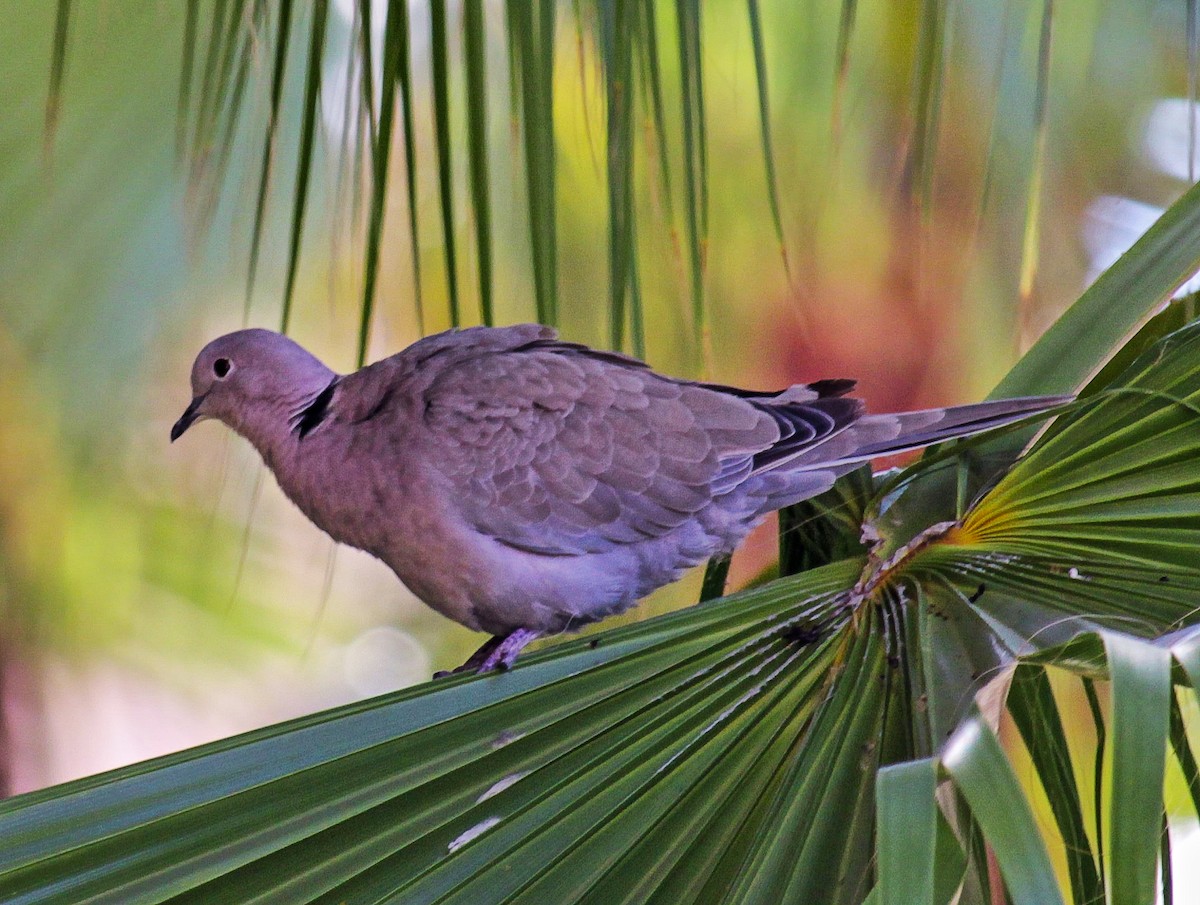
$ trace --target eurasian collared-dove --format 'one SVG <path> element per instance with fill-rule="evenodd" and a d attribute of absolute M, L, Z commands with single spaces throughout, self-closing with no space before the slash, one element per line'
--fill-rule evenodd
<path fill-rule="evenodd" d="M 170 433 L 172 441 L 201 418 L 217 418 L 254 444 L 292 502 L 334 539 L 382 559 L 417 596 L 447 617 L 494 636 L 462 668 L 507 668 L 529 641 L 616 614 L 713 555 L 728 553 L 770 512 L 820 493 L 865 460 L 995 428 L 1063 404 L 1067 397 L 1024 398 L 899 414 L 865 415 L 861 401 L 845 397 L 853 381 L 830 380 L 764 393 L 661 376 L 636 359 L 558 340 L 553 329 L 533 324 L 443 332 L 349 375 L 338 375 L 286 336 L 258 328 L 234 332 L 210 342 L 197 357 L 190 376 L 194 398 Z"/>

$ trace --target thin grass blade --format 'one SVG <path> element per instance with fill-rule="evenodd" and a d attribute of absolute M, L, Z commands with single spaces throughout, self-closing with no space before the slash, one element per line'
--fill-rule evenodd
<path fill-rule="evenodd" d="M 759 111 L 760 127 L 769 204 L 783 265 L 789 280 L 791 276 L 781 216 L 774 150 L 773 150 L 767 67 L 760 10 L 758 0 L 746 0 L 754 55 Z"/>
<path fill-rule="evenodd" d="M 328 0 L 314 0 L 308 55 L 308 65 L 305 88 L 299 158 L 294 197 L 286 279 L 281 314 L 281 332 L 288 332 L 303 232 L 306 205 L 311 179 L 311 166 L 316 140 L 316 127 L 320 115 L 319 104 L 322 75 L 321 62 L 325 44 Z"/>
<path fill-rule="evenodd" d="M 636 14 L 635 5 L 627 0 L 615 0 L 601 5 L 600 13 L 606 96 L 606 148 L 609 236 L 609 346 L 617 351 L 625 347 L 626 299 L 632 287 L 634 246 L 633 220 L 635 215 L 633 201 L 634 151 L 632 128 L 633 82 L 633 40 Z"/>
<path fill-rule="evenodd" d="M 1198 80 L 1200 80 L 1200 39 L 1198 39 L 1197 14 L 1197 0 L 1186 0 L 1186 23 L 1185 27 L 1187 46 L 1187 88 L 1188 114 L 1187 146 L 1188 162 L 1188 181 L 1193 184 L 1196 180 L 1195 165 L 1197 149 L 1197 103 L 1200 98 L 1198 94 Z"/>
<path fill-rule="evenodd" d="M 509 0 L 507 6 L 512 52 L 510 68 L 520 85 L 521 113 L 535 293 L 539 323 L 557 324 L 557 227 L 553 84 L 554 61 L 555 3 L 551 0 Z"/>
<path fill-rule="evenodd" d="M 710 315 L 704 292 L 704 266 L 707 237 L 707 213 L 705 203 L 707 184 L 701 57 L 701 8 L 699 0 L 676 0 L 680 74 L 684 161 L 685 211 L 693 323 L 697 347 L 701 355 L 703 374 L 711 373 L 711 334 Z"/>
<path fill-rule="evenodd" d="M 375 79 L 374 75 L 371 0 L 359 0 L 357 7 L 358 25 L 358 44 L 361 57 L 361 103 L 366 115 L 368 127 L 369 147 L 373 152 L 378 140 L 378 130 L 375 103 Z"/>
<path fill-rule="evenodd" d="M 1039 263 L 1041 210 L 1046 161 L 1047 124 L 1046 115 L 1052 47 L 1054 13 L 1052 0 L 1044 0 L 1039 42 L 1036 85 L 1034 101 L 1034 148 L 1030 171 L 1018 290 L 1019 308 L 1023 322 L 1028 319 L 1034 292 Z"/>
<path fill-rule="evenodd" d="M 43 138 L 44 152 L 48 157 L 52 149 L 61 112 L 63 87 L 66 68 L 66 51 L 69 35 L 72 0 L 58 0 L 51 59 L 51 68 L 45 109 Z"/>
<path fill-rule="evenodd" d="M 234 0 L 230 3 L 218 0 L 214 13 L 206 62 L 206 70 L 198 110 L 193 157 L 195 163 L 194 172 L 197 177 L 209 171 L 209 163 L 214 153 L 219 112 L 224 101 L 228 97 L 227 88 L 234 66 L 239 32 L 249 24 L 247 0 Z"/>
<path fill-rule="evenodd" d="M 913 136 L 908 165 L 908 187 L 915 202 L 927 218 L 930 213 L 941 108 L 941 89 L 944 76 L 947 0 L 922 0 L 919 37 L 914 59 Z"/>
<path fill-rule="evenodd" d="M 200 0 L 187 0 L 184 27 L 176 126 L 176 158 L 181 164 L 186 156 L 188 124 L 193 78 L 194 62 L 198 41 L 197 37 Z"/>
<path fill-rule="evenodd" d="M 458 327 L 462 321 L 457 276 L 457 260 L 454 215 L 453 180 L 451 157 L 449 72 L 447 59 L 448 47 L 445 0 L 432 0 L 430 7 L 432 87 L 439 195 L 451 326 Z"/>
<path fill-rule="evenodd" d="M 283 91 L 291 27 L 292 0 L 280 0 L 276 36 L 274 44 L 274 56 L 268 113 L 261 156 L 260 171 L 251 238 L 246 290 L 245 314 L 248 319 L 260 255 L 265 213 L 275 152 L 275 140 Z"/>
<path fill-rule="evenodd" d="M 850 48 L 854 32 L 858 1 L 854 0 L 842 0 L 840 12 L 835 54 L 836 65 L 834 79 L 834 88 L 831 119 L 831 132 L 835 155 L 841 147 L 843 124 L 843 113 L 850 62 Z"/>
<path fill-rule="evenodd" d="M 382 238 L 395 105 L 395 90 L 398 82 L 403 86 L 407 85 L 408 29 L 408 10 L 406 0 L 389 0 L 384 30 L 379 132 L 371 154 L 372 173 L 364 269 L 364 284 L 356 358 L 359 368 L 365 363 L 370 333 L 378 273 L 379 255 Z"/>
<path fill-rule="evenodd" d="M 400 91 L 409 229 L 411 265 L 413 269 L 414 291 L 414 305 L 419 332 L 425 333 L 419 222 L 417 199 L 417 153 L 414 121 L 410 26 L 407 9 L 402 14 L 396 38 L 398 55 L 395 75 Z M 394 98 L 394 94 L 389 91 L 389 96 Z"/>
<path fill-rule="evenodd" d="M 465 3 L 463 9 L 464 59 L 466 94 L 468 157 L 476 243 L 481 319 L 485 325 L 494 325 L 491 207 L 488 153 L 488 124 L 486 44 L 486 14 L 483 3 Z"/>
<path fill-rule="evenodd" d="M 671 170 L 663 101 L 662 79 L 655 4 L 637 4 L 642 18 L 637 34 L 643 75 L 641 81 L 651 117 L 653 142 L 659 164 L 659 175 L 666 219 L 669 224 L 674 224 L 673 197 L 671 182 Z"/>
<path fill-rule="evenodd" d="M 221 186 L 226 184 L 229 164 L 233 154 L 236 134 L 240 124 L 243 104 L 261 28 L 267 7 L 265 0 L 256 0 L 253 6 L 250 23 L 242 28 L 231 85 L 226 85 L 226 99 L 222 106 L 223 110 L 217 117 L 220 122 L 219 134 L 215 138 L 215 163 L 208 167 L 207 179 L 211 188 L 205 193 L 196 219 L 202 233 L 207 230 L 212 221 L 221 196 Z"/>

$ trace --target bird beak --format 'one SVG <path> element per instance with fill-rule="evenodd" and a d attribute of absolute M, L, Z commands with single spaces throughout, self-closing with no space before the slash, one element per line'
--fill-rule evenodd
<path fill-rule="evenodd" d="M 170 434 L 171 443 L 175 441 L 194 423 L 204 417 L 198 411 L 206 396 L 206 394 L 194 398 L 181 416 L 171 429 Z"/>

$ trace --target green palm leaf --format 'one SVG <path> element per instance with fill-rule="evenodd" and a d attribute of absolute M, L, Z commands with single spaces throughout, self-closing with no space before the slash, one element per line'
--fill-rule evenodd
<path fill-rule="evenodd" d="M 623 857 L 687 860 L 694 866 L 667 886 L 696 881 L 695 864 L 729 878 L 756 849 L 729 865 L 729 846 L 676 830 L 719 817 L 724 832 L 774 818 L 780 790 L 806 778 L 796 755 L 829 760 L 828 737 L 810 738 L 802 731 L 814 714 L 873 711 L 856 698 L 827 698 L 829 667 L 872 634 L 848 633 L 846 620 L 821 642 L 805 645 L 784 637 L 787 626 L 837 619 L 836 594 L 853 576 L 855 563 L 842 563 L 755 592 L 611 633 L 598 647 L 583 640 L 560 646 L 495 679 L 448 682 L 349 707 L 8 802 L 0 819 L 0 890 L 12 901 L 157 901 L 188 890 L 200 900 L 220 900 L 236 883 L 241 901 L 309 901 L 325 893 L 351 900 L 402 895 L 404 901 L 497 901 L 553 871 L 587 891 Z M 854 656 L 857 692 L 870 691 L 868 660 Z M 771 861 L 760 869 L 785 872 L 792 866 Z M 636 844 L 648 829 L 656 839 L 645 848 Z M 825 784 L 806 791 L 819 797 Z"/>
<path fill-rule="evenodd" d="M 889 562 L 848 558 L 745 593 L 534 655 L 510 674 L 444 681 L 9 801 L 0 810 L 0 890 L 12 901 L 223 901 L 236 889 L 239 901 L 572 902 L 864 901 L 879 876 L 881 901 L 987 888 L 980 839 L 990 847 L 1014 902 L 1047 902 L 1063 895 L 1027 798 L 973 697 L 1018 657 L 1029 662 L 1006 706 L 1030 740 L 1049 739 L 1034 759 L 1042 785 L 1055 796 L 1054 824 L 1074 848 L 1068 884 L 1076 902 L 1092 901 L 1103 887 L 1127 901 L 1145 901 L 1156 885 L 1173 661 L 1184 678 L 1200 662 L 1190 633 L 1163 647 L 1149 641 L 1192 623 L 1200 576 L 1190 556 L 1200 525 L 1200 476 L 1186 466 L 1200 453 L 1200 323 L 1163 337 L 1043 437 L 958 524 L 931 532 Z M 1045 663 L 1111 682 L 1109 832 L 1102 840 L 1087 819 L 1060 732 L 1059 704 L 1036 672 Z M 930 814 L 930 769 L 948 786 L 954 813 Z M 898 823 L 917 819 L 922 843 L 899 855 Z M 1177 759 L 1195 766 L 1186 737 L 1176 732 Z M 880 766 L 933 757 L 922 765 L 879 772 Z"/>

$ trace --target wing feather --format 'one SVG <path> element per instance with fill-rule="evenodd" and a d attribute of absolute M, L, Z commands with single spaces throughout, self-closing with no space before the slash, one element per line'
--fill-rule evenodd
<path fill-rule="evenodd" d="M 437 468 L 462 491 L 455 496 L 462 513 L 476 529 L 514 547 L 554 554 L 593 552 L 661 535 L 678 527 L 713 501 L 713 480 L 722 470 L 724 458 L 745 461 L 780 435 L 773 419 L 746 401 L 661 377 L 621 357 L 586 353 L 578 347 L 541 341 L 516 349 L 484 352 L 443 371 L 425 392 L 425 420 L 438 445 Z"/>
<path fill-rule="evenodd" d="M 777 460 L 842 429 L 859 415 L 859 402 L 835 397 L 850 387 L 844 382 L 794 388 L 772 395 L 677 380 L 655 374 L 639 361 L 541 337 L 523 343 L 479 348 L 471 355 L 458 348 L 431 377 L 424 392 L 424 417 L 438 470 L 451 484 L 461 515 L 477 530 L 513 547 L 545 554 L 564 555 L 601 551 L 671 533 Z"/>

